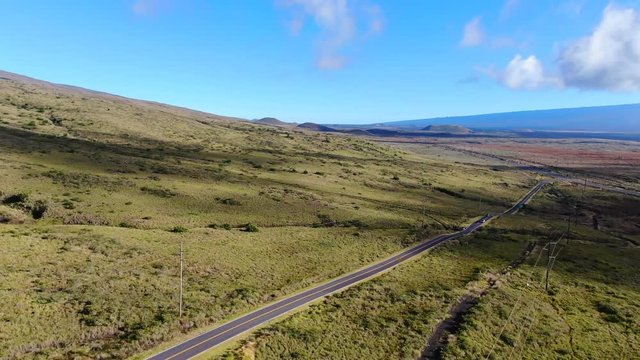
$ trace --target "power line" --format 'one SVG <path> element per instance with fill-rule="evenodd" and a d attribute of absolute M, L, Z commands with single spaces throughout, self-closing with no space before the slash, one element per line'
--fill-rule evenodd
<path fill-rule="evenodd" d="M 551 270 L 552 264 L 556 262 L 555 261 L 557 254 L 554 254 L 556 248 L 562 237 L 561 237 L 556 241 L 555 242 L 549 241 L 548 244 L 549 249 L 548 254 L 548 258 L 545 277 L 545 291 L 548 291 L 549 278 L 549 274 Z"/>
<path fill-rule="evenodd" d="M 524 295 L 524 292 L 521 292 L 513 308 L 497 336 L 496 336 L 492 346 L 490 350 L 485 359 L 488 360 L 492 354 L 500 338 L 504 332 L 511 319 L 518 307 Z M 533 279 L 534 274 L 537 266 L 541 258 L 543 251 L 547 250 L 547 245 L 540 250 L 537 258 L 535 263 L 532 269 L 530 279 Z M 529 286 L 529 282 L 527 282 L 527 286 Z"/>
<path fill-rule="evenodd" d="M 515 341 L 514 346 L 509 354 L 509 360 L 512 354 L 518 346 L 518 343 L 520 339 L 520 335 L 526 327 L 525 338 L 524 336 L 522 343 L 524 344 L 528 338 L 531 330 L 533 329 L 535 321 L 538 319 L 534 310 L 534 304 L 532 303 L 529 311 L 530 315 L 528 315 L 533 318 L 529 323 L 528 326 L 523 327 L 521 331 L 519 331 Z M 547 292 L 548 284 L 548 277 L 549 273 L 552 269 L 559 254 L 563 247 L 560 247 L 557 252 L 554 253 L 555 247 L 558 243 L 560 243 L 564 234 L 555 242 L 554 248 L 552 250 L 550 247 L 552 243 L 551 241 L 548 242 L 549 250 L 549 259 L 547 267 L 547 271 L 544 282 L 545 282 L 545 289 Z M 521 354 L 524 350 L 524 345 L 519 352 Z M 542 279 L 539 286 L 542 287 Z"/>

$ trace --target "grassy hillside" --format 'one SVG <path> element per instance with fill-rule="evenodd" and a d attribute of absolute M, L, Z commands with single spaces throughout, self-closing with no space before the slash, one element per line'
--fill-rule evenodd
<path fill-rule="evenodd" d="M 559 233 L 566 228 L 567 202 L 582 198 L 580 192 L 564 187 L 551 187 L 536 197 L 530 205 L 518 214 L 498 219 L 481 232 L 444 245 L 417 259 L 373 280 L 333 296 L 307 310 L 279 323 L 260 330 L 227 352 L 209 357 L 215 359 L 327 359 L 338 353 L 345 358 L 390 359 L 416 359 L 428 354 L 424 348 L 435 329 L 461 299 L 476 298 L 479 303 L 463 314 L 453 333 L 444 337 L 448 342 L 442 351 L 427 355 L 429 359 L 485 359 L 494 347 L 491 359 L 621 358 L 634 359 L 640 351 L 640 281 L 634 264 L 640 263 L 639 230 L 636 225 L 640 217 L 640 201 L 589 191 L 578 207 L 578 220 L 567 245 L 564 240 L 551 279 L 551 289 L 547 293 L 542 285 L 544 265 L 533 266 L 540 255 L 545 265 L 547 254 L 543 249 L 550 233 Z M 600 214 L 603 226 L 597 231 L 592 228 L 592 214 Z M 516 262 L 529 248 L 530 252 L 521 266 Z"/>
<path fill-rule="evenodd" d="M 0 358 L 122 358 L 149 348 L 187 332 L 209 326 L 297 290 L 354 269 L 388 255 L 425 236 L 454 229 L 491 210 L 502 208 L 523 194 L 535 178 L 486 163 L 474 164 L 461 154 L 438 155 L 413 153 L 355 138 L 262 126 L 229 118 L 37 81 L 6 73 L 0 73 L 0 242 L 5 250 L 0 256 L 3 281 L 0 291 L 2 326 L 0 330 Z M 185 247 L 185 315 L 179 320 L 177 305 L 178 251 L 181 240 Z"/>

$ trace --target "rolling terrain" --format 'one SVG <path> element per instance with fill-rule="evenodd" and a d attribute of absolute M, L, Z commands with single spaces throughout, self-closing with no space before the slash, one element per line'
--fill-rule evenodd
<path fill-rule="evenodd" d="M 505 208 L 536 181 L 534 176 L 516 171 L 494 171 L 493 162 L 457 163 L 377 144 L 362 138 L 262 126 L 246 121 L 50 83 L 3 72 L 0 83 L 0 240 L 5 250 L 0 259 L 4 280 L 0 293 L 4 326 L 0 332 L 0 358 L 123 358 L 204 329 L 279 298 L 389 256 L 425 237 L 456 230 L 488 211 Z M 178 319 L 179 248 L 182 241 L 185 251 L 184 290 L 184 316 Z"/>
<path fill-rule="evenodd" d="M 277 301 L 285 299 L 413 248 L 422 249 L 424 239 L 442 239 L 471 226 L 475 233 L 456 238 L 369 281 L 307 304 L 286 318 L 279 318 L 200 356 L 213 359 L 264 359 L 325 358 L 418 359 L 428 353 L 427 345 L 438 328 L 449 332 L 437 337 L 437 358 L 484 358 L 491 350 L 497 359 L 520 353 L 524 358 L 585 357 L 589 355 L 632 357 L 638 350 L 638 286 L 633 264 L 638 262 L 638 200 L 618 194 L 576 187 L 562 181 L 544 189 L 532 202 L 515 213 L 484 224 L 487 215 L 504 211 L 547 176 L 542 172 L 528 172 L 513 163 L 528 162 L 632 189 L 638 188 L 634 142 L 597 141 L 603 148 L 585 158 L 579 141 L 552 141 L 451 138 L 419 139 L 390 137 L 383 142 L 367 130 L 326 132 L 311 124 L 299 127 L 265 119 L 264 124 L 35 80 L 3 71 L 0 75 L 0 242 L 1 300 L 0 359 L 142 359 Z M 547 255 L 545 240 L 563 231 L 572 213 L 572 229 L 552 276 L 551 291 L 526 286 L 543 276 L 535 258 Z M 179 317 L 180 245 L 184 248 L 183 316 Z M 453 329 L 441 325 L 468 298 L 474 305 L 457 316 Z M 554 150 L 564 157 L 561 163 L 552 163 Z"/>
<path fill-rule="evenodd" d="M 526 207 L 514 215 L 492 221 L 479 232 L 442 245 L 425 256 L 372 280 L 333 296 L 303 312 L 258 331 L 231 350 L 204 359 L 323 359 L 338 353 L 347 358 L 393 359 L 538 359 L 607 358 L 635 359 L 640 347 L 638 310 L 640 306 L 639 280 L 634 266 L 640 259 L 638 228 L 634 226 L 640 218 L 640 200 L 588 190 L 585 194 L 559 182 L 546 188 Z M 546 292 L 544 285 L 548 240 L 556 240 L 566 228 L 567 209 L 565 203 L 578 200 L 578 219 L 570 235 L 559 243 L 557 259 L 550 276 L 550 290 Z M 442 334 L 441 343 L 429 341 L 441 323 L 452 319 L 454 325 Z M 598 232 L 593 229 L 591 216 L 595 213 L 606 219 Z M 453 313 L 462 303 L 466 304 L 454 319 Z M 439 345 L 434 352 L 427 345 Z"/>

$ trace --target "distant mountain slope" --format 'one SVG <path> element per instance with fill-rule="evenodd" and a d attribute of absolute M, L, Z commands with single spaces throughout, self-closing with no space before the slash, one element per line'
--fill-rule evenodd
<path fill-rule="evenodd" d="M 327 132 L 335 132 L 336 130 L 330 127 L 313 123 L 309 122 L 301 124 L 297 126 L 299 127 L 297 128 L 301 128 L 314 131 Z"/>
<path fill-rule="evenodd" d="M 522 129 L 568 131 L 632 132 L 640 132 L 640 104 L 632 104 L 628 105 L 620 105 L 562 109 L 526 111 L 466 116 L 433 118 L 390 122 L 384 123 L 385 126 L 408 128 L 414 129 L 421 128 L 431 125 L 445 125 L 454 123 L 465 127 L 489 129 Z"/>
<path fill-rule="evenodd" d="M 423 130 L 431 132 L 448 133 L 467 134 L 472 132 L 471 130 L 463 126 L 455 125 L 429 125 L 422 129 Z"/>
<path fill-rule="evenodd" d="M 268 125 L 282 127 L 292 127 L 298 125 L 295 123 L 291 123 L 279 120 L 279 119 L 271 117 L 265 117 L 265 118 L 254 120 L 254 123 L 265 125 Z"/>

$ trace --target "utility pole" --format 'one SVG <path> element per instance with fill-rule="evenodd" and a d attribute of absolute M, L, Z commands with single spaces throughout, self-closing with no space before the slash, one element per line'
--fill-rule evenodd
<path fill-rule="evenodd" d="M 566 231 L 567 237 L 567 242 L 568 244 L 571 232 L 571 212 L 570 210 L 568 216 L 567 229 L 567 233 Z"/>
<path fill-rule="evenodd" d="M 183 261 L 184 257 L 183 254 L 183 242 L 181 239 L 180 248 L 180 278 L 179 299 L 179 318 L 183 317 L 182 316 L 183 308 Z"/>
<path fill-rule="evenodd" d="M 556 245 L 560 242 L 561 238 L 560 238 L 554 242 L 550 240 L 548 243 L 548 261 L 546 270 L 545 281 L 545 291 L 548 291 L 549 281 L 549 275 L 554 263 L 557 256 L 557 253 L 555 253 Z"/>
<path fill-rule="evenodd" d="M 548 254 L 548 260 L 546 269 L 545 280 L 545 291 L 548 291 L 549 270 L 549 265 L 551 262 L 551 240 L 549 240 L 547 244 Z"/>

